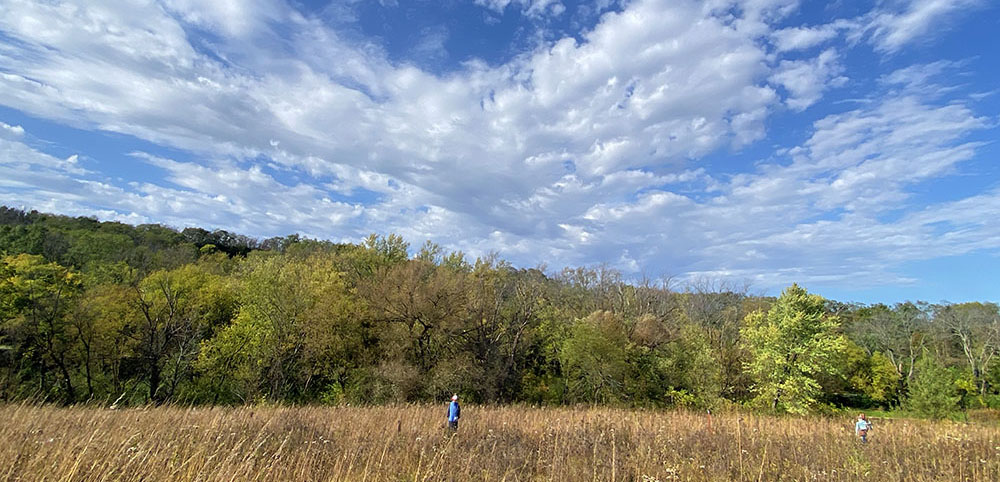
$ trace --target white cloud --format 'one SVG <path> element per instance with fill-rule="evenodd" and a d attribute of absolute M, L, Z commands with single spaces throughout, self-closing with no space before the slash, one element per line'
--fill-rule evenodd
<path fill-rule="evenodd" d="M 6 203 L 69 214 L 97 214 L 104 218 L 135 222 L 160 222 L 180 228 L 193 225 L 266 235 L 282 235 L 295 231 L 329 238 L 329 226 L 350 226 L 345 236 L 355 239 L 367 233 L 356 220 L 366 211 L 360 204 L 331 200 L 332 193 L 308 184 L 282 184 L 253 164 L 245 169 L 235 165 L 213 168 L 136 153 L 136 159 L 155 165 L 166 172 L 165 180 L 174 186 L 145 183 L 123 184 L 94 171 L 80 168 L 76 156 L 59 159 L 38 151 L 17 140 L 11 141 L 0 138 L 0 188 Z"/>
<path fill-rule="evenodd" d="M 886 75 L 879 77 L 879 82 L 890 89 L 901 89 L 914 94 L 918 93 L 922 96 L 929 98 L 936 98 L 948 95 L 962 86 L 958 85 L 947 85 L 942 83 L 953 83 L 968 73 L 966 69 L 966 61 L 951 61 L 941 60 L 926 64 L 917 64 L 896 70 Z"/>
<path fill-rule="evenodd" d="M 287 7 L 281 0 L 213 0 L 209 1 L 183 0 L 161 0 L 167 10 L 178 15 L 187 23 L 196 25 L 208 30 L 220 32 L 230 37 L 242 37 L 262 28 L 267 21 L 279 20 L 282 16 L 281 11 Z"/>
<path fill-rule="evenodd" d="M 563 13 L 566 9 L 565 5 L 559 0 L 475 0 L 475 4 L 502 14 L 504 10 L 513 5 L 517 7 L 523 15 L 530 17 L 557 16 Z"/>
<path fill-rule="evenodd" d="M 789 27 L 773 32 L 771 36 L 776 47 L 779 52 L 802 50 L 808 49 L 825 43 L 835 38 L 838 34 L 837 28 L 831 24 L 814 27 Z"/>
<path fill-rule="evenodd" d="M 886 53 L 893 53 L 897 51 L 904 45 L 917 39 L 926 37 L 932 30 L 932 26 L 936 24 L 940 27 L 946 19 L 959 13 L 973 9 L 987 2 L 979 0 L 909 0 L 902 3 L 901 8 L 892 8 L 892 2 L 889 7 L 874 11 L 870 17 L 870 21 L 864 29 L 870 33 L 870 40 L 878 51 Z"/>
<path fill-rule="evenodd" d="M 46 173 L 56 171 L 68 175 L 86 175 L 91 172 L 82 167 L 78 161 L 78 156 L 74 154 L 62 159 L 40 152 L 25 144 L 25 130 L 20 126 L 12 126 L 0 121 L 0 167 L 5 171 L 6 175 L 0 177 L 0 185 L 21 189 L 31 189 L 33 181 L 43 178 Z"/>
<path fill-rule="evenodd" d="M 963 140 L 970 134 L 991 127 L 991 122 L 957 101 L 934 103 L 906 90 L 874 94 L 880 100 L 816 121 L 811 137 L 800 146 L 787 151 L 791 161 L 762 164 L 756 172 L 739 175 L 720 183 L 715 194 L 702 201 L 673 189 L 650 191 L 634 200 L 595 204 L 580 221 L 566 225 L 586 230 L 587 241 L 573 246 L 597 259 L 611 259 L 610 254 L 627 249 L 635 258 L 658 261 L 647 266 L 676 267 L 672 274 L 681 279 L 718 276 L 752 279 L 759 287 L 779 286 L 794 281 L 815 283 L 848 282 L 857 287 L 913 281 L 894 272 L 901 262 L 1000 248 L 1000 237 L 993 221 L 1000 201 L 998 189 L 953 202 L 941 203 L 913 198 L 912 189 L 939 177 L 956 173 L 961 163 L 972 158 L 980 144 Z M 894 221 L 883 221 L 886 212 L 911 212 Z M 702 179 L 697 183 L 706 191 L 713 181 Z"/>
<path fill-rule="evenodd" d="M 420 36 L 420 40 L 413 46 L 411 50 L 414 58 L 418 58 L 424 61 L 438 62 L 448 58 L 448 53 L 445 45 L 450 33 L 445 27 L 427 28 L 423 29 Z"/>
<path fill-rule="evenodd" d="M 24 135 L 24 129 L 19 125 L 10 125 L 0 121 L 0 136 L 8 139 L 20 137 Z"/>
<path fill-rule="evenodd" d="M 846 77 L 840 75 L 844 70 L 839 61 L 838 55 L 834 49 L 827 49 L 815 58 L 807 60 L 783 60 L 771 77 L 772 82 L 785 88 L 790 94 L 785 103 L 793 110 L 800 111 L 805 109 L 819 101 L 824 91 L 831 87 L 839 87 L 847 81 Z"/>

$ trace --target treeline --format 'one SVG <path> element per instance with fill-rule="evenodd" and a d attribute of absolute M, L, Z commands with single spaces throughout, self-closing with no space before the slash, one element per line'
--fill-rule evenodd
<path fill-rule="evenodd" d="M 300 403 L 376 403 L 441 399 L 456 391 L 473 402 L 561 404 L 589 402 L 653 406 L 715 407 L 736 404 L 801 413 L 835 406 L 905 408 L 940 416 L 958 408 L 999 406 L 1000 311 L 993 303 L 852 305 L 829 301 L 793 285 L 775 300 L 723 283 L 674 289 L 666 282 L 624 280 L 620 273 L 603 267 L 566 269 L 556 274 L 517 268 L 494 256 L 472 260 L 429 243 L 412 253 L 400 236 L 372 236 L 360 244 L 339 244 L 290 236 L 262 241 L 222 231 L 125 224 L 0 208 L 0 397 L 5 400 L 38 399 L 62 403 L 197 403 L 238 404 L 265 401 Z"/>

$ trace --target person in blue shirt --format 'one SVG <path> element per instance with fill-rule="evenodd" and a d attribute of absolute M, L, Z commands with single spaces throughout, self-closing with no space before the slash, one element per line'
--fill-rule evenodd
<path fill-rule="evenodd" d="M 856 435 L 860 437 L 862 443 L 867 443 L 867 435 L 872 426 L 864 413 L 860 413 L 858 417 L 855 427 Z"/>
<path fill-rule="evenodd" d="M 451 398 L 448 410 L 448 428 L 453 431 L 457 431 L 459 422 L 460 414 L 460 406 L 458 400 L 458 395 L 454 394 Z"/>

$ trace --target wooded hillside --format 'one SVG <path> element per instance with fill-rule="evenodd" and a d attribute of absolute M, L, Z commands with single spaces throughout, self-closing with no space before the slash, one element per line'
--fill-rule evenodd
<path fill-rule="evenodd" d="M 438 400 L 456 391 L 470 401 L 557 404 L 592 402 L 646 406 L 715 406 L 742 404 L 780 411 L 807 412 L 835 406 L 907 408 L 934 416 L 962 407 L 999 406 L 1000 311 L 994 303 L 855 305 L 826 300 L 793 284 L 778 299 L 755 296 L 744 287 L 721 282 L 676 287 L 662 280 L 626 281 L 620 273 L 603 267 L 568 268 L 556 273 L 514 267 L 497 256 L 472 260 L 429 243 L 414 251 L 398 235 L 372 236 L 360 244 L 340 244 L 291 236 L 261 240 L 223 231 L 103 222 L 0 207 L 0 397 L 6 400 L 31 398 L 63 403 L 90 401 L 120 404 L 158 402 L 237 404 L 259 401 L 350 403 Z"/>

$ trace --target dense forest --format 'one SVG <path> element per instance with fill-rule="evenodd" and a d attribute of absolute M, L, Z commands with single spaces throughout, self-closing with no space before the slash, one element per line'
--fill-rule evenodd
<path fill-rule="evenodd" d="M 607 267 L 566 268 L 559 272 L 517 268 L 495 256 L 472 260 L 429 243 L 414 251 L 398 235 L 372 236 L 359 244 L 340 244 L 292 236 L 260 240 L 224 231 L 104 222 L 0 207 L 0 399 L 113 404 L 178 403 L 240 404 L 260 402 L 356 404 L 440 400 L 456 391 L 472 402 L 553 404 L 598 403 L 636 406 L 745 407 L 800 413 L 847 407 L 897 408 L 938 416 L 960 409 L 1000 406 L 1000 312 L 996 303 L 863 305 L 828 301 L 793 284 L 777 298 L 753 295 L 747 287 L 719 281 L 677 287 L 663 280 L 629 280 Z"/>

